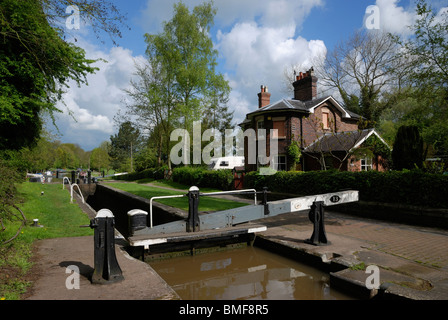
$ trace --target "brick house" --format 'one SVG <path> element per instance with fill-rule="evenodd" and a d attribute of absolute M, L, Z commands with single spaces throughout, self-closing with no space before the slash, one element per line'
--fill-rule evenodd
<path fill-rule="evenodd" d="M 317 79 L 312 68 L 305 73 L 300 72 L 293 84 L 294 90 L 294 99 L 284 99 L 271 103 L 270 99 L 271 95 L 266 86 L 261 86 L 261 91 L 258 95 L 258 109 L 247 114 L 245 120 L 239 124 L 243 131 L 250 129 L 266 129 L 267 134 L 266 141 L 266 153 L 269 158 L 269 149 L 270 129 L 277 129 L 277 136 L 271 138 L 278 138 L 278 154 L 274 159 L 278 166 L 278 170 L 291 170 L 291 164 L 287 155 L 287 148 L 293 141 L 297 142 L 302 152 L 301 162 L 295 169 L 307 171 L 323 169 L 323 166 L 353 171 L 361 170 L 384 170 L 384 162 L 376 156 L 359 160 L 359 155 L 352 155 L 354 150 L 362 147 L 365 142 L 373 135 L 383 143 L 387 145 L 374 130 L 359 130 L 358 125 L 360 116 L 347 110 L 331 96 L 317 98 Z M 251 164 L 246 161 L 246 171 L 256 171 L 260 164 Z M 247 139 L 245 145 L 245 158 L 248 159 L 247 154 Z"/>

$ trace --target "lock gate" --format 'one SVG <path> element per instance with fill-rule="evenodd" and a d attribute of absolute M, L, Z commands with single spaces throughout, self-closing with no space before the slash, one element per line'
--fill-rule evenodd
<path fill-rule="evenodd" d="M 151 221 L 149 228 L 146 224 L 148 212 L 140 210 L 133 210 L 129 214 L 130 224 L 133 228 L 128 239 L 130 246 L 148 249 L 153 245 L 191 241 L 199 241 L 207 239 L 256 233 L 266 231 L 268 227 L 258 224 L 254 224 L 254 220 L 258 223 L 263 219 L 287 213 L 309 210 L 309 218 L 313 224 L 313 234 L 307 242 L 314 245 L 324 245 L 329 244 L 325 233 L 324 214 L 324 207 L 359 201 L 359 191 L 351 190 L 294 198 L 268 202 L 267 198 L 268 192 L 266 188 L 259 192 L 254 190 L 230 191 L 234 193 L 246 194 L 253 193 L 255 197 L 255 204 L 239 208 L 220 211 L 199 215 L 198 206 L 201 196 L 209 196 L 226 193 L 227 192 L 211 193 L 201 193 L 197 187 L 191 187 L 187 195 L 168 196 L 171 197 L 179 197 L 184 196 L 189 198 L 189 213 L 187 219 L 153 226 Z M 257 203 L 256 198 L 257 194 L 262 194 L 261 202 Z"/>

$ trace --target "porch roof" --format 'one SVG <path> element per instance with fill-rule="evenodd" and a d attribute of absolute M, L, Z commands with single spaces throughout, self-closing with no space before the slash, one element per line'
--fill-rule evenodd
<path fill-rule="evenodd" d="M 335 152 L 340 151 L 349 152 L 354 149 L 359 147 L 373 134 L 375 135 L 390 149 L 388 145 L 374 129 L 366 129 L 364 130 L 350 131 L 335 133 L 327 133 L 323 135 L 308 146 L 304 150 L 304 152 L 312 153 L 325 152 L 323 153 L 331 152 Z"/>

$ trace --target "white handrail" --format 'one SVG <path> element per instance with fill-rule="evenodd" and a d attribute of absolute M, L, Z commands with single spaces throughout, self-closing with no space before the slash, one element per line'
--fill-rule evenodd
<path fill-rule="evenodd" d="M 256 206 L 257 202 L 257 191 L 254 189 L 247 189 L 243 190 L 237 190 L 225 191 L 209 193 L 201 193 L 200 195 L 208 196 L 211 195 L 218 195 L 223 194 L 223 195 L 231 193 L 237 193 L 250 192 L 254 192 L 254 203 Z"/>
<path fill-rule="evenodd" d="M 243 190 L 239 190 L 225 191 L 209 193 L 200 193 L 201 197 L 202 196 L 223 195 L 231 193 L 233 193 L 254 192 L 254 198 L 255 206 L 257 203 L 257 191 L 254 189 L 247 189 Z M 154 199 L 178 198 L 188 196 L 185 194 L 181 195 L 163 196 L 158 196 L 150 198 L 150 228 L 153 228 L 152 209 L 152 204 Z"/>
<path fill-rule="evenodd" d="M 152 205 L 153 199 L 159 199 L 174 198 L 178 198 L 188 196 L 184 194 L 183 195 L 179 195 L 165 196 L 158 196 L 150 198 L 150 228 L 153 228 L 152 211 Z"/>
<path fill-rule="evenodd" d="M 61 189 L 64 189 L 64 185 L 65 179 L 67 179 L 70 187 L 71 185 L 71 183 L 69 178 L 67 177 L 63 177 L 63 181 L 62 186 L 63 188 Z"/>
<path fill-rule="evenodd" d="M 79 186 L 75 183 L 76 184 L 71 184 L 71 204 L 73 201 L 73 192 L 74 186 L 78 187 L 78 189 L 82 199 L 82 202 L 85 203 L 85 201 Z"/>

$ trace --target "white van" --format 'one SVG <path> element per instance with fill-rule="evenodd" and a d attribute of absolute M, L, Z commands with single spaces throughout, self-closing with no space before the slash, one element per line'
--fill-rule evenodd
<path fill-rule="evenodd" d="M 232 170 L 235 167 L 239 167 L 244 166 L 244 157 L 240 156 L 237 156 L 233 157 L 226 157 L 212 158 L 210 163 L 209 165 L 209 169 L 213 170 L 228 169 Z"/>

